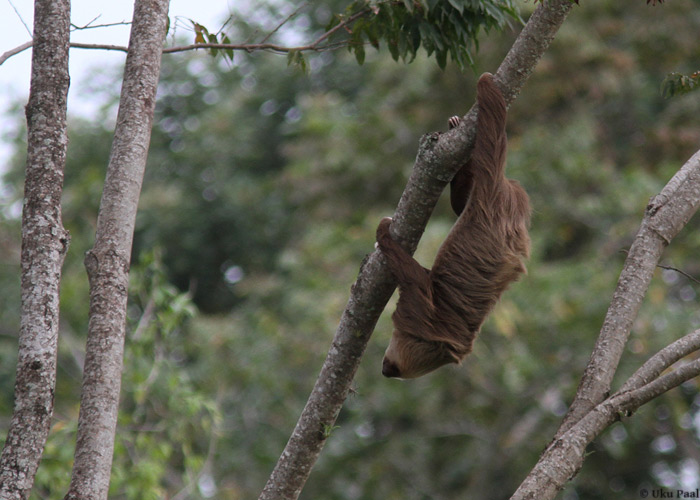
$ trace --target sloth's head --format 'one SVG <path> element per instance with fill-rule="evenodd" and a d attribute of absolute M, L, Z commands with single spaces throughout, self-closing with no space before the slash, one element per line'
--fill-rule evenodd
<path fill-rule="evenodd" d="M 433 371 L 441 366 L 452 363 L 458 363 L 462 360 L 446 342 L 425 340 L 411 335 L 402 334 L 395 330 L 384 356 L 382 366 L 382 373 L 385 377 L 406 379 L 419 377 Z"/>

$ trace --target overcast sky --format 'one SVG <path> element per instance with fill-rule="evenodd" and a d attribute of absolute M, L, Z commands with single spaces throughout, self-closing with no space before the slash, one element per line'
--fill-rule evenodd
<path fill-rule="evenodd" d="M 69 57 L 71 81 L 68 103 L 69 114 L 90 115 L 96 107 L 90 96 L 80 92 L 95 67 L 115 66 L 124 63 L 125 53 L 118 52 L 72 49 Z M 19 99 L 25 104 L 28 95 L 30 76 L 31 48 L 5 61 L 0 67 L 0 134 L 4 134 L 12 123 L 6 119 L 7 107 Z M 0 0 L 0 54 L 20 45 L 30 39 L 33 19 L 33 2 L 29 0 Z M 83 26 L 95 20 L 94 24 L 129 22 L 132 16 L 133 2 L 120 0 L 72 0 L 72 24 Z M 194 19 L 215 32 L 228 16 L 233 0 L 171 0 L 169 15 L 173 26 L 177 17 Z M 128 45 L 129 26 L 114 27 L 76 31 L 71 34 L 71 40 L 77 42 Z M 0 136 L 0 173 L 4 170 L 9 149 Z M 185 35 L 185 31 L 179 29 L 178 34 Z"/>

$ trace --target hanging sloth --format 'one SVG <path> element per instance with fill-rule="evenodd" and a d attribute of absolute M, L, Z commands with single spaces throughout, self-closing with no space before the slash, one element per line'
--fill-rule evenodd
<path fill-rule="evenodd" d="M 528 232 L 530 211 L 527 193 L 518 183 L 505 177 L 506 139 L 505 127 L 506 109 L 505 101 L 491 74 L 486 73 L 480 77 L 477 86 L 478 115 L 476 139 L 471 157 L 451 180 L 451 206 L 459 217 L 437 253 L 432 269 L 425 269 L 391 238 L 389 231 L 392 218 L 384 218 L 377 228 L 377 244 L 398 284 L 400 296 L 393 317 L 394 330 L 383 360 L 382 372 L 386 377 L 411 378 L 422 376 L 448 363 L 459 363 L 472 349 L 472 344 L 482 324 L 508 285 L 526 271 L 524 262 L 529 256 L 530 239 Z M 458 126 L 461 119 L 452 116 L 449 121 L 450 129 Z"/>

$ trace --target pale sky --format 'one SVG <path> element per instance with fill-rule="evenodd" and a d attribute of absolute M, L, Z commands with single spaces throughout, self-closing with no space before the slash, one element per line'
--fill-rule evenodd
<path fill-rule="evenodd" d="M 71 81 L 68 103 L 69 114 L 91 115 L 95 108 L 90 95 L 81 94 L 82 84 L 90 78 L 91 70 L 97 67 L 115 66 L 124 63 L 125 53 L 97 50 L 72 49 L 69 57 Z M 11 123 L 6 120 L 7 107 L 18 99 L 25 103 L 28 96 L 31 60 L 31 48 L 5 61 L 0 67 L 0 135 L 4 134 Z M 20 45 L 30 40 L 33 20 L 33 2 L 29 0 L 0 0 L 0 54 Z M 105 24 L 131 21 L 133 1 L 97 0 L 72 0 L 72 23 L 82 27 L 97 18 L 92 24 Z M 169 13 L 172 27 L 178 18 L 192 18 L 216 32 L 231 11 L 232 0 L 171 0 Z M 127 46 L 129 34 L 129 25 L 76 31 L 71 33 L 71 41 L 90 43 L 105 43 Z M 9 149 L 0 136 L 0 172 L 4 171 Z M 186 30 L 178 29 L 178 35 L 187 35 Z"/>

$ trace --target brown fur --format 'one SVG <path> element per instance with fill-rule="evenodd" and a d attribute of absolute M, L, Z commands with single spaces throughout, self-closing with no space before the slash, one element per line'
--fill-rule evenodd
<path fill-rule="evenodd" d="M 391 218 L 382 219 L 377 230 L 377 243 L 398 283 L 400 295 L 393 317 L 394 331 L 383 361 L 382 373 L 388 377 L 412 378 L 420 376 L 448 363 L 459 363 L 472 349 L 473 342 L 482 324 L 508 285 L 526 271 L 524 261 L 528 258 L 530 241 L 528 233 L 530 208 L 527 195 L 518 183 L 505 177 L 506 139 L 505 129 L 506 113 L 505 101 L 492 76 L 486 72 L 479 80 L 476 93 L 479 107 L 475 145 L 469 161 L 457 173 L 451 183 L 451 205 L 459 217 L 437 254 L 432 270 L 425 269 L 391 238 L 389 231 Z"/>

